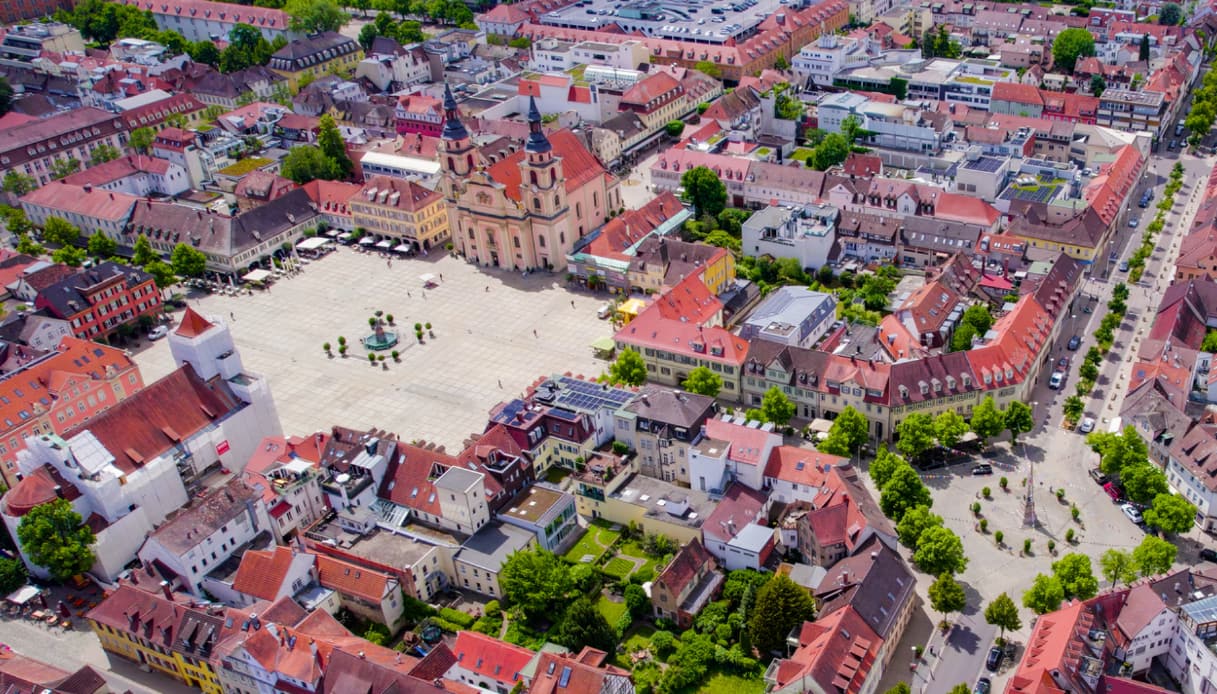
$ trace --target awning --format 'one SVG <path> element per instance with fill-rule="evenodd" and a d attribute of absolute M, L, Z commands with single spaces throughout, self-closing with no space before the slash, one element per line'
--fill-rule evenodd
<path fill-rule="evenodd" d="M 6 600 L 11 603 L 18 605 L 23 605 L 34 599 L 40 594 L 40 590 L 33 586 L 25 585 L 15 591 L 7 596 Z"/>
<path fill-rule="evenodd" d="M 420 280 L 425 283 L 429 284 L 435 282 L 436 278 L 435 274 L 428 273 L 420 276 Z"/>
<path fill-rule="evenodd" d="M 339 234 L 338 238 L 340 241 L 344 241 L 348 240 L 352 238 L 353 234 L 349 232 L 345 232 L 340 234 Z"/>
<path fill-rule="evenodd" d="M 375 245 L 377 248 L 388 249 L 392 247 L 392 242 L 388 239 L 377 242 Z"/>
<path fill-rule="evenodd" d="M 412 250 L 411 246 L 407 244 L 401 244 L 392 249 L 396 252 L 401 253 L 407 253 Z"/>
<path fill-rule="evenodd" d="M 600 352 L 611 352 L 615 350 L 616 346 L 614 340 L 608 337 L 595 340 L 591 344 L 593 349 Z"/>
<path fill-rule="evenodd" d="M 325 246 L 329 241 L 328 239 L 320 237 L 313 237 L 302 241 L 296 245 L 297 250 L 306 251 L 311 251 L 319 249 Z"/>
<path fill-rule="evenodd" d="M 832 422 L 829 420 L 821 418 L 816 418 L 807 426 L 811 431 L 818 432 L 824 432 L 826 433 L 831 430 Z"/>
<path fill-rule="evenodd" d="M 359 245 L 369 246 L 375 244 L 375 239 L 370 236 L 363 236 L 359 241 Z"/>
<path fill-rule="evenodd" d="M 245 281 L 255 283 L 262 283 L 271 277 L 272 273 L 266 270 L 258 269 L 249 272 L 241 278 Z"/>
<path fill-rule="evenodd" d="M 332 229 L 325 232 L 325 235 L 330 238 L 335 238 L 339 237 L 342 232 L 337 229 Z"/>

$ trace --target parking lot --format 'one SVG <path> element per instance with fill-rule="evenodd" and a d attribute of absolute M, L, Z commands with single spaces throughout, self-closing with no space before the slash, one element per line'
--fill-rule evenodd
<path fill-rule="evenodd" d="M 595 317 L 604 297 L 565 289 L 563 273 L 522 275 L 518 273 L 484 271 L 448 255 L 389 260 L 343 247 L 293 277 L 277 281 L 269 290 L 236 296 L 191 294 L 187 302 L 205 315 L 230 323 L 246 368 L 268 376 L 286 434 L 306 434 L 336 425 L 383 428 L 407 440 L 424 439 L 457 449 L 470 434 L 484 430 L 489 409 L 503 399 L 515 396 L 539 377 L 568 372 L 595 377 L 605 370 L 605 362 L 594 358 L 590 342 L 611 335 L 610 324 Z M 385 367 L 371 366 L 358 339 L 370 334 L 368 319 L 377 309 L 393 315 L 400 338 L 400 362 L 394 362 L 386 350 Z M 147 383 L 174 369 L 166 341 L 158 341 L 135 352 Z M 416 341 L 413 325 L 430 322 L 435 336 Z M 337 355 L 337 337 L 344 336 L 351 348 L 346 359 Z M 437 287 L 425 291 L 421 275 L 435 274 Z M 327 357 L 321 346 L 331 342 L 335 355 Z"/>

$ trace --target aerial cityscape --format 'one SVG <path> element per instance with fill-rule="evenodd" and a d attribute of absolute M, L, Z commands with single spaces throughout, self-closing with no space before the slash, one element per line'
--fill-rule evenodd
<path fill-rule="evenodd" d="M 10 0 L 0 6 L 0 692 L 38 694 L 425 694 L 1217 694 L 1217 290 L 1217 1 L 723 0 Z"/>

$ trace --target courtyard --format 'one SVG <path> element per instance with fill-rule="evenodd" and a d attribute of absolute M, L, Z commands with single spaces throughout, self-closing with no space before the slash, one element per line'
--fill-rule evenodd
<path fill-rule="evenodd" d="M 500 401 L 517 396 L 536 379 L 559 372 L 596 378 L 608 365 L 592 356 L 591 341 L 611 335 L 611 325 L 595 316 L 606 297 L 565 289 L 565 273 L 522 274 L 478 268 L 448 254 L 388 261 L 378 255 L 342 248 L 307 266 L 302 273 L 278 281 L 268 290 L 237 296 L 189 294 L 187 303 L 205 316 L 230 323 L 246 369 L 268 377 L 285 434 L 304 435 L 336 425 L 358 428 L 379 427 L 409 441 L 420 439 L 444 445 L 451 454 L 457 452 L 466 438 L 485 429 L 489 410 Z M 360 339 L 371 333 L 368 320 L 376 310 L 392 316 L 400 337 L 398 362 L 386 350 L 384 365 L 370 365 Z M 149 384 L 175 368 L 166 340 L 137 347 L 135 358 Z M 435 337 L 415 338 L 414 323 L 430 323 Z M 345 358 L 338 354 L 338 336 L 344 336 L 350 348 Z M 436 287 L 426 290 L 421 275 L 435 275 Z M 327 356 L 322 344 L 331 343 L 333 356 Z"/>

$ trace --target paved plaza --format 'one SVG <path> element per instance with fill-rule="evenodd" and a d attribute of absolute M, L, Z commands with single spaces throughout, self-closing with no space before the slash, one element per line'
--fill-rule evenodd
<path fill-rule="evenodd" d="M 189 295 L 188 303 L 204 315 L 230 322 L 246 368 L 268 376 L 286 434 L 305 434 L 339 425 L 357 428 L 378 427 L 398 434 L 402 439 L 435 441 L 454 453 L 470 434 L 484 430 L 489 409 L 501 400 L 518 395 L 538 377 L 567 372 L 594 377 L 606 370 L 607 362 L 594 358 L 590 343 L 611 334 L 611 325 L 595 316 L 606 296 L 565 289 L 565 273 L 522 274 L 480 269 L 448 255 L 388 261 L 376 255 L 342 247 L 293 276 L 279 281 L 268 291 L 255 290 L 252 296 Z M 370 333 L 368 319 L 377 309 L 393 315 L 400 334 L 400 363 L 394 363 L 386 350 L 387 369 L 370 366 L 359 339 Z M 166 340 L 135 350 L 146 383 L 158 379 L 174 368 Z M 435 337 L 419 344 L 414 335 L 413 323 L 432 323 Z M 337 355 L 337 337 L 343 335 L 351 347 L 345 360 Z M 437 287 L 425 291 L 420 275 L 435 274 Z M 330 341 L 336 353 L 329 359 L 321 348 Z"/>

